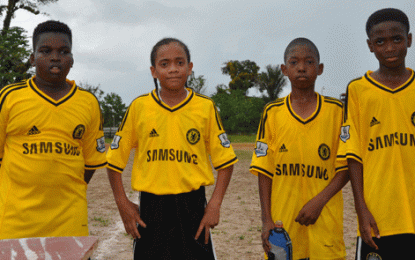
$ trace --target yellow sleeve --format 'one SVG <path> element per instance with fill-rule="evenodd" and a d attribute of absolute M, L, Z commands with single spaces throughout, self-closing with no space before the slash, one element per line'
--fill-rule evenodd
<path fill-rule="evenodd" d="M 210 114 L 209 118 L 207 146 L 208 152 L 210 154 L 213 165 L 216 171 L 227 167 L 234 164 L 238 161 L 235 154 L 230 142 L 224 129 L 221 120 L 220 116 L 213 102 L 210 108 Z"/>
<path fill-rule="evenodd" d="M 338 148 L 337 159 L 341 164 L 341 161 L 346 161 L 349 157 L 362 163 L 361 146 L 361 142 L 359 133 L 360 125 L 360 107 L 356 90 L 357 85 L 352 82 L 347 88 L 346 99 L 346 103 L 344 113 L 344 118 L 343 123 L 341 128 L 339 150 Z"/>
<path fill-rule="evenodd" d="M 133 102 L 127 110 L 121 123 L 118 130 L 114 136 L 113 140 L 107 153 L 107 159 L 108 165 L 107 167 L 115 171 L 122 173 L 128 162 L 130 151 L 134 148 L 138 146 L 136 133 L 135 132 L 135 123 L 134 125 L 136 115 L 135 102 Z"/>
<path fill-rule="evenodd" d="M 91 170 L 104 167 L 106 165 L 105 148 L 105 140 L 103 130 L 103 118 L 100 109 L 98 101 L 94 98 L 93 102 L 91 102 L 91 118 L 90 125 L 87 127 L 83 144 L 84 157 L 85 161 L 85 169 Z"/>
<path fill-rule="evenodd" d="M 273 151 L 274 132 L 272 129 L 272 117 L 269 116 L 271 110 L 266 106 L 262 115 L 260 123 L 258 128 L 255 149 L 253 154 L 251 163 L 250 168 L 250 172 L 255 175 L 259 175 L 257 174 L 260 173 L 270 178 L 274 177 L 274 170 Z"/>

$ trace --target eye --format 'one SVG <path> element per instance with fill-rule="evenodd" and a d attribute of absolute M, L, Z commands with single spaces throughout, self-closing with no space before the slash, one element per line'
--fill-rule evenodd
<path fill-rule="evenodd" d="M 403 40 L 401 36 L 398 36 L 394 37 L 393 41 L 396 43 L 398 43 L 402 41 Z"/>
<path fill-rule="evenodd" d="M 38 52 L 45 54 L 50 53 L 50 50 L 48 49 L 40 49 Z"/>
<path fill-rule="evenodd" d="M 289 64 L 294 65 L 298 64 L 297 63 L 297 61 L 290 61 Z"/>
<path fill-rule="evenodd" d="M 312 60 L 308 60 L 306 61 L 308 65 L 309 63 L 310 65 L 314 63 L 314 61 Z"/>
<path fill-rule="evenodd" d="M 159 64 L 163 67 L 167 67 L 168 63 L 166 62 L 162 62 Z"/>
<path fill-rule="evenodd" d="M 376 45 L 382 45 L 384 42 L 384 40 L 382 39 L 377 39 L 375 42 Z"/>

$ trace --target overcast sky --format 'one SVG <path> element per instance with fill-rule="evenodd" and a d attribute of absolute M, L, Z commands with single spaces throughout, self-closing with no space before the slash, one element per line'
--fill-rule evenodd
<path fill-rule="evenodd" d="M 149 1 L 133 0 L 59 0 L 59 2 L 43 7 L 42 11 L 49 13 L 49 17 L 41 15 L 36 16 L 21 10 L 17 12 L 11 25 L 25 28 L 30 36 L 38 23 L 51 19 L 61 21 L 69 25 L 73 34 L 73 50 L 75 63 L 68 77 L 76 81 L 100 86 L 105 93 L 116 92 L 128 106 L 135 97 L 153 90 L 154 86 L 150 71 L 150 53 L 153 46 L 160 39 L 166 37 L 177 37 L 188 45 L 194 65 L 193 69 L 196 76 L 203 75 L 207 81 L 207 95 L 214 94 L 217 84 L 229 84 L 230 77 L 222 74 L 220 69 L 227 60 L 244 60 L 248 59 L 257 63 L 262 72 L 268 64 L 277 65 L 283 63 L 283 52 L 290 41 L 298 37 L 307 37 L 315 43 L 320 51 L 321 61 L 325 65 L 323 74 L 316 81 L 316 91 L 337 98 L 345 89 L 349 81 L 362 75 L 368 70 L 377 70 L 378 64 L 373 54 L 369 52 L 366 42 L 365 23 L 370 14 L 379 9 L 389 7 L 401 9 L 408 15 L 411 25 L 415 29 L 415 0 L 374 1 L 348 0 L 337 1 L 333 0 L 280 0 L 276 1 L 254 0 L 247 1 L 225 0 L 221 1 L 209 0 L 198 1 L 194 0 Z M 408 49 L 407 67 L 415 67 L 415 50 Z M 287 85 L 283 95 L 290 93 L 290 85 Z M 3 4 L 7 0 L 0 0 Z"/>

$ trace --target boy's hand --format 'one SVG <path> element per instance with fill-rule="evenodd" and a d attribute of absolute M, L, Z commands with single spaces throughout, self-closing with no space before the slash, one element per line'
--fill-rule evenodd
<path fill-rule="evenodd" d="M 325 203 L 317 198 L 318 197 L 315 197 L 312 199 L 303 206 L 295 220 L 297 222 L 302 225 L 308 226 L 309 225 L 315 224 L 315 223 L 320 215 L 322 210 L 324 207 Z"/>
<path fill-rule="evenodd" d="M 375 220 L 373 216 L 367 208 L 363 210 L 362 209 L 361 216 L 359 219 L 359 224 L 361 237 L 366 244 L 375 249 L 378 250 L 378 247 L 374 241 L 372 237 L 372 233 L 371 230 L 373 229 L 374 234 L 379 240 L 380 236 L 379 230 L 378 228 Z"/>
<path fill-rule="evenodd" d="M 131 201 L 128 200 L 121 205 L 120 205 L 119 209 L 120 213 L 126 232 L 131 235 L 134 239 L 138 238 L 142 238 L 138 231 L 137 224 L 145 228 L 147 226 L 146 225 L 142 220 L 139 213 L 139 208 L 137 204 L 131 202 Z"/>
<path fill-rule="evenodd" d="M 204 228 L 205 230 L 205 244 L 208 244 L 210 232 L 210 228 L 214 229 L 213 228 L 218 225 L 220 216 L 220 205 L 213 205 L 213 203 L 209 202 L 205 209 L 204 215 L 201 221 L 195 237 L 196 241 L 198 239 Z"/>
<path fill-rule="evenodd" d="M 262 240 L 262 245 L 265 252 L 268 253 L 271 249 L 271 245 L 269 241 L 270 231 L 271 230 L 275 228 L 275 224 L 270 220 L 271 221 L 267 221 L 267 223 L 263 223 L 262 230 L 261 238 Z"/>

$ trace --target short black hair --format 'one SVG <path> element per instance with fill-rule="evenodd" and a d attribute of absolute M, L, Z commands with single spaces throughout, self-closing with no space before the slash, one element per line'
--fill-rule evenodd
<path fill-rule="evenodd" d="M 291 41 L 286 48 L 284 54 L 284 62 L 286 62 L 290 51 L 295 47 L 298 46 L 306 45 L 312 49 L 315 53 L 317 57 L 318 62 L 320 61 L 320 57 L 318 49 L 314 43 L 310 40 L 306 38 L 300 37 L 301 38 L 297 38 Z"/>
<path fill-rule="evenodd" d="M 407 34 L 408 32 L 409 34 L 410 27 L 408 18 L 406 14 L 402 11 L 398 9 L 392 8 L 386 8 L 377 11 L 372 14 L 368 19 L 366 25 L 366 32 L 368 37 L 370 37 L 370 34 L 372 27 L 382 22 L 389 21 L 394 21 L 399 22 L 405 26 Z"/>
<path fill-rule="evenodd" d="M 153 49 L 152 49 L 150 58 L 152 67 L 155 67 L 155 63 L 157 55 L 157 52 L 160 47 L 164 45 L 167 45 L 171 43 L 177 43 L 181 46 L 182 46 L 186 54 L 187 58 L 187 62 L 190 63 L 190 52 L 187 46 L 181 41 L 175 38 L 163 38 L 153 46 Z"/>
<path fill-rule="evenodd" d="M 48 20 L 48 21 L 38 24 L 36 28 L 34 30 L 32 39 L 33 49 L 35 52 L 37 41 L 38 43 L 39 37 L 40 35 L 44 33 L 54 32 L 55 33 L 62 33 L 67 35 L 69 39 L 71 46 L 72 44 L 72 34 L 70 28 L 65 24 L 61 22 L 52 20 Z"/>

